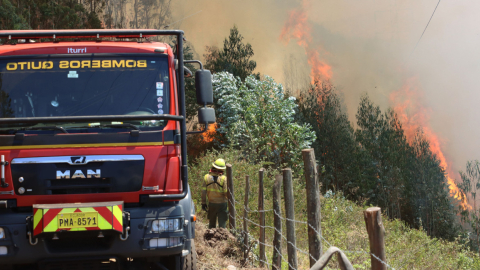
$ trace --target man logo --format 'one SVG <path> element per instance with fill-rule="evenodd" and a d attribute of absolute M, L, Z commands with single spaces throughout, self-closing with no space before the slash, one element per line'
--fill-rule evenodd
<path fill-rule="evenodd" d="M 70 170 L 66 170 L 65 172 L 60 171 L 62 170 L 57 170 L 56 173 L 56 179 L 73 179 L 80 178 L 78 179 L 93 178 L 101 178 L 101 170 L 99 169 L 95 169 L 95 171 L 90 169 L 88 169 L 85 174 L 83 170 L 75 170 L 72 175 Z"/>
<path fill-rule="evenodd" d="M 73 164 L 85 164 L 86 158 L 85 156 L 81 157 L 83 156 L 75 156 L 77 157 L 73 156 L 75 157 L 70 157 L 72 165 Z"/>

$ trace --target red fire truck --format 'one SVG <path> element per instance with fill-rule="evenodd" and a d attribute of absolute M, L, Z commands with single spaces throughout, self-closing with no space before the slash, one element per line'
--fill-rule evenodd
<path fill-rule="evenodd" d="M 186 146 L 186 130 L 185 107 L 185 77 L 193 74 L 183 65 L 187 63 L 199 63 L 201 68 L 195 72 L 197 103 L 202 106 L 198 112 L 198 121 L 206 127 L 215 121 L 215 111 L 205 106 L 213 103 L 211 74 L 196 60 L 184 61 L 183 49 L 184 31 L 143 30 L 86 30 L 0 31 L 0 39 L 4 40 L 0 48 L 0 146 L 1 168 L 0 199 L 0 269 L 196 269 L 196 255 L 194 247 L 195 211 L 188 184 Z M 148 40 L 157 36 L 170 37 L 175 45 Z"/>

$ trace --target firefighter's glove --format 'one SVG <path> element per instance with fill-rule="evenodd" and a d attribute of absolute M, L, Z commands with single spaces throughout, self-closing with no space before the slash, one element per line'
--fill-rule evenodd
<path fill-rule="evenodd" d="M 202 210 L 207 212 L 208 211 L 208 207 L 207 204 L 202 204 Z"/>

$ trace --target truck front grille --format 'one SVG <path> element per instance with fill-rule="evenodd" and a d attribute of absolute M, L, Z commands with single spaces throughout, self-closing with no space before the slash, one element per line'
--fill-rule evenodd
<path fill-rule="evenodd" d="M 46 180 L 46 192 L 53 195 L 60 194 L 78 194 L 101 193 L 107 193 L 111 192 L 111 185 L 110 178 L 102 178 L 98 179 L 94 178 L 84 179 L 79 180 L 75 179 L 70 179 L 68 182 L 63 179 L 57 180 L 58 179 L 50 180 Z"/>
<path fill-rule="evenodd" d="M 140 155 L 103 155 L 101 156 L 65 156 L 45 157 L 23 158 L 16 158 L 12 160 L 11 168 L 14 186 L 17 194 L 22 196 L 35 195 L 76 194 L 106 193 L 139 191 L 142 187 L 145 159 Z M 18 193 L 20 188 L 24 193 Z"/>

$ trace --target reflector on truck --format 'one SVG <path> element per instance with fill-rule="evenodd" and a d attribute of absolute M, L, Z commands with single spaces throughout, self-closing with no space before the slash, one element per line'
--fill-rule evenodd
<path fill-rule="evenodd" d="M 117 201 L 115 202 L 85 203 L 63 204 L 37 204 L 33 205 L 34 218 L 33 219 L 34 236 L 43 233 L 63 231 L 76 231 L 99 230 L 114 230 L 123 233 L 123 201 Z"/>

